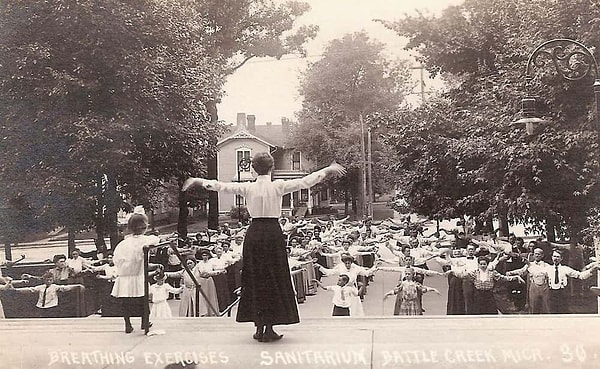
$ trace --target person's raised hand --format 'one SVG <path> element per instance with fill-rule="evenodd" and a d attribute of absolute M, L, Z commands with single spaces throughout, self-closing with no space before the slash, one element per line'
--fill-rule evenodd
<path fill-rule="evenodd" d="M 329 168 L 329 173 L 334 175 L 337 176 L 341 176 L 339 177 L 346 175 L 347 170 L 346 169 L 346 168 L 339 164 L 334 161 L 328 168 Z"/>
<path fill-rule="evenodd" d="M 193 186 L 198 185 L 202 185 L 202 180 L 203 179 L 190 177 L 184 183 L 182 187 L 182 191 L 187 191 L 187 189 Z"/>

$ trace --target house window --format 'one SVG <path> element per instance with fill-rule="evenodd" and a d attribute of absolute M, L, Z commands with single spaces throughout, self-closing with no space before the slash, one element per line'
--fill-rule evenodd
<path fill-rule="evenodd" d="M 292 170 L 300 170 L 301 168 L 301 156 L 299 151 L 297 151 L 292 154 Z"/>
<path fill-rule="evenodd" d="M 243 196 L 235 194 L 235 206 L 237 207 L 244 206 L 246 205 L 245 200 L 245 198 Z"/>
<path fill-rule="evenodd" d="M 283 196 L 282 203 L 282 207 L 285 208 L 289 208 L 291 205 L 291 195 L 288 193 Z"/>
<path fill-rule="evenodd" d="M 305 203 L 307 203 L 309 199 L 309 194 L 308 189 L 301 189 L 301 201 Z"/>
<path fill-rule="evenodd" d="M 328 199 L 328 190 L 326 189 L 324 190 L 323 190 L 319 192 L 321 202 L 322 201 L 327 201 Z"/>
<path fill-rule="evenodd" d="M 248 161 L 251 157 L 251 151 L 247 149 L 241 149 L 236 151 L 236 165 L 238 166 L 237 170 L 241 172 L 250 172 L 250 167 L 248 164 L 245 168 L 243 165 L 239 165 L 243 158 L 244 159 L 248 159 Z"/>

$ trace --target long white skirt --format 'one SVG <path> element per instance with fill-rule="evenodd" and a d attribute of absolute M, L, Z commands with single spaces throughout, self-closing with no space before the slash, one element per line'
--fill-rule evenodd
<path fill-rule="evenodd" d="M 171 309 L 166 300 L 161 301 L 152 303 L 150 314 L 150 318 L 151 320 L 160 319 L 167 319 L 172 318 L 172 313 Z"/>

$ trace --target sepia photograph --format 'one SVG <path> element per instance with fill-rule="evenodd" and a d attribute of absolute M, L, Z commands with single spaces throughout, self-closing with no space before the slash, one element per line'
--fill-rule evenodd
<path fill-rule="evenodd" d="M 114 369 L 291 368 L 594 369 L 600 367 L 600 27 L 599 0 L 9 0 L 0 3 L 0 369 Z"/>

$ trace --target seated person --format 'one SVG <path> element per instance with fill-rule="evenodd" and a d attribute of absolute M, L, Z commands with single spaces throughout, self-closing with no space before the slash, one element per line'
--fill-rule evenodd
<path fill-rule="evenodd" d="M 64 285 L 65 284 L 69 284 L 76 275 L 75 271 L 66 264 L 67 257 L 63 254 L 54 255 L 53 260 L 55 267 L 49 270 L 53 277 L 53 283 Z M 29 274 L 25 273 L 20 277 L 25 280 L 32 280 L 43 281 L 45 277 L 41 276 L 36 276 Z"/>

